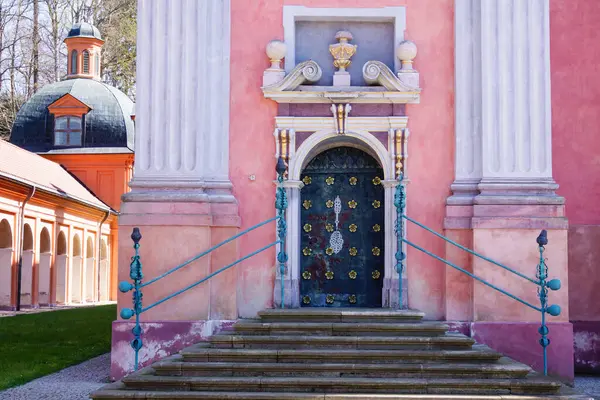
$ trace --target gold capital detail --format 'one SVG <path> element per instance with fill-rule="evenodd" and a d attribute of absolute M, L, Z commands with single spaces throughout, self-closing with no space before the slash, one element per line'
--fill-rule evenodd
<path fill-rule="evenodd" d="M 288 166 L 289 156 L 289 137 L 287 129 L 284 129 L 280 131 L 280 141 L 281 145 L 280 148 L 280 152 L 281 156 L 285 163 L 286 167 Z M 284 176 L 287 177 L 287 168 L 286 169 L 285 173 L 284 171 Z"/>
<path fill-rule="evenodd" d="M 395 168 L 396 166 L 396 176 L 399 177 L 404 171 L 404 145 L 403 147 L 404 141 L 404 131 L 401 129 L 397 129 L 395 136 L 395 145 L 396 163 Z"/>

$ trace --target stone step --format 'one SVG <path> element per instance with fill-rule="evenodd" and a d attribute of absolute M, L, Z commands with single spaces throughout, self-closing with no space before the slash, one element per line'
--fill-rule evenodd
<path fill-rule="evenodd" d="M 578 394 L 574 389 L 563 386 L 559 389 L 558 393 L 549 395 L 521 395 L 517 394 L 507 395 L 480 395 L 472 394 L 467 396 L 460 394 L 362 394 L 328 393 L 286 392 L 256 392 L 234 391 L 146 391 L 128 390 L 122 382 L 118 381 L 107 385 L 91 394 L 90 398 L 101 400 L 124 399 L 159 399 L 182 400 L 198 399 L 209 400 L 594 400 L 591 396 Z"/>
<path fill-rule="evenodd" d="M 339 322 L 314 322 L 310 323 L 294 322 L 272 322 L 266 323 L 259 320 L 241 320 L 234 325 L 232 330 L 238 333 L 246 335 L 310 335 L 347 336 L 437 336 L 444 335 L 448 329 L 448 325 L 436 322 L 422 322 L 382 323 L 355 323 L 351 324 Z"/>
<path fill-rule="evenodd" d="M 184 361 L 207 362 L 230 362 L 249 363 L 253 362 L 282 363 L 379 363 L 423 363 L 447 361 L 464 363 L 479 362 L 493 363 L 501 358 L 500 354 L 483 345 L 474 345 L 470 350 L 376 350 L 354 349 L 250 349 L 240 348 L 220 349 L 208 347 L 206 343 L 188 347 L 181 351 Z"/>
<path fill-rule="evenodd" d="M 337 377 L 347 376 L 368 377 L 385 377 L 446 378 L 450 377 L 475 378 L 523 378 L 532 371 L 528 366 L 503 357 L 498 363 L 488 364 L 464 364 L 460 363 L 428 364 L 411 363 L 401 364 L 355 364 L 333 363 L 308 364 L 304 363 L 254 363 L 220 362 L 184 362 L 182 356 L 176 356 L 167 361 L 158 362 L 152 365 L 157 375 L 166 376 L 319 376 L 324 377 L 328 376 Z"/>
<path fill-rule="evenodd" d="M 276 349 L 305 349 L 328 348 L 373 349 L 400 349 L 433 350 L 437 349 L 456 350 L 470 349 L 476 341 L 459 333 L 450 333 L 443 336 L 428 337 L 420 336 L 400 336 L 396 337 L 380 336 L 304 336 L 286 335 L 271 336 L 253 335 L 215 335 L 208 340 L 215 348 L 253 348 Z"/>
<path fill-rule="evenodd" d="M 126 388 L 134 390 L 183 391 L 223 391 L 272 392 L 302 392 L 376 394 L 380 393 L 433 394 L 461 394 L 465 395 L 474 394 L 556 394 L 561 387 L 560 383 L 541 377 L 531 376 L 526 379 L 487 379 L 395 378 L 331 377 L 206 377 L 188 376 L 184 377 L 135 374 L 122 379 Z"/>
<path fill-rule="evenodd" d="M 262 322 L 330 322 L 355 323 L 376 322 L 383 323 L 417 321 L 421 321 L 425 314 L 419 311 L 410 310 L 370 309 L 350 308 L 300 308 L 296 309 L 269 309 L 259 312 L 258 314 Z"/>

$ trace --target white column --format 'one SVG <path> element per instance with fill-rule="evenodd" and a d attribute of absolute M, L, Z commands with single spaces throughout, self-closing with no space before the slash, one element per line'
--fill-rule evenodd
<path fill-rule="evenodd" d="M 455 180 L 452 186 L 453 196 L 448 199 L 448 204 L 455 205 L 471 205 L 477 192 L 477 186 L 482 176 L 481 153 L 481 84 L 481 64 L 476 56 L 481 50 L 480 23 L 479 19 L 474 17 L 478 12 L 480 5 L 479 1 L 465 0 L 456 0 L 455 15 L 455 136 L 456 143 L 455 150 Z"/>
<path fill-rule="evenodd" d="M 481 193 L 475 200 L 476 204 L 550 203 L 559 203 L 563 200 L 553 194 L 557 187 L 552 178 L 549 36 L 549 0 L 456 0 L 455 24 L 456 100 L 456 179 L 453 187 L 454 195 L 449 200 L 449 204 L 468 204 L 475 194 L 475 183 Z"/>
<path fill-rule="evenodd" d="M 196 200 L 227 201 L 232 200 L 229 190 L 231 186 L 228 175 L 229 147 L 230 17 L 230 0 L 138 0 L 137 83 L 135 160 L 134 175 L 131 185 L 134 190 L 130 197 L 143 199 L 143 190 L 161 189 L 160 196 L 170 196 L 182 200 Z M 169 193 L 168 188 L 177 188 L 177 192 Z M 181 193 L 188 188 L 190 193 Z"/>

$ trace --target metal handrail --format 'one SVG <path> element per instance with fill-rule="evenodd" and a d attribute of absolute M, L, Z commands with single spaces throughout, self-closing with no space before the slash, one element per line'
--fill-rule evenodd
<path fill-rule="evenodd" d="M 160 300 L 146 307 L 141 310 L 142 313 L 149 310 L 178 295 L 183 293 L 188 290 L 193 288 L 224 271 L 230 268 L 251 257 L 260 253 L 265 250 L 274 246 L 281 242 L 278 240 L 253 252 L 218 270 L 210 274 L 198 281 L 172 294 L 167 296 Z"/>
<path fill-rule="evenodd" d="M 492 288 L 529 307 L 540 312 L 542 311 L 541 308 L 537 307 L 513 294 L 492 284 L 468 271 L 448 261 L 447 260 L 432 253 L 413 243 L 406 239 L 402 240 L 409 245 L 434 258 L 446 264 L 467 275 L 485 285 Z"/>
<path fill-rule="evenodd" d="M 285 250 L 285 238 L 287 230 L 287 225 L 285 219 L 285 212 L 287 208 L 287 197 L 283 183 L 283 176 L 287 168 L 280 156 L 276 168 L 278 179 L 275 206 L 277 215 L 247 229 L 202 252 L 181 264 L 172 268 L 147 282 L 143 283 L 142 265 L 139 253 L 140 241 L 142 237 L 139 228 L 134 228 L 131 237 L 134 243 L 134 253 L 130 267 L 130 277 L 133 282 L 123 281 L 119 283 L 119 289 L 123 294 L 133 290 L 133 308 L 122 308 L 119 315 L 126 320 L 135 316 L 135 325 L 132 331 L 134 338 L 131 342 L 131 346 L 135 351 L 134 368 L 137 372 L 139 365 L 139 352 L 143 345 L 142 330 L 140 323 L 140 315 L 145 312 L 193 288 L 236 265 L 276 245 L 280 245 L 279 252 L 277 256 L 281 281 L 281 308 L 284 308 L 284 287 L 285 265 L 288 259 Z M 188 265 L 228 243 L 273 221 L 277 221 L 277 240 L 227 265 L 199 280 L 145 307 L 142 307 L 142 288 L 156 282 Z"/>
<path fill-rule="evenodd" d="M 478 253 L 468 248 L 457 243 L 443 235 L 442 235 L 430 228 L 406 215 L 403 215 L 403 218 L 426 230 L 431 233 L 449 243 L 479 258 L 489 262 L 502 268 L 512 273 L 537 285 L 539 285 L 539 281 L 537 281 L 515 270 L 496 261 Z"/>
<path fill-rule="evenodd" d="M 252 231 L 269 223 L 279 219 L 280 217 L 278 214 L 278 216 L 271 218 L 260 223 L 237 234 L 214 246 L 192 258 L 162 274 L 148 281 L 141 285 L 142 288 L 147 286 L 159 280 L 184 267 L 206 255 L 226 244 L 231 242 L 236 239 Z"/>
<path fill-rule="evenodd" d="M 406 204 L 406 195 L 403 180 L 403 174 L 400 174 L 394 200 L 397 215 L 395 231 L 397 237 L 396 268 L 399 275 L 399 307 L 403 309 L 402 280 L 402 275 L 404 268 L 404 261 L 406 257 L 403 248 L 404 243 L 465 274 L 485 285 L 541 313 L 541 326 L 538 331 L 542 337 L 539 342 L 543 349 L 543 373 L 547 376 L 547 348 L 550 343 L 548 336 L 549 330 L 546 324 L 546 313 L 556 317 L 561 314 L 561 308 L 557 305 L 548 305 L 548 289 L 555 291 L 561 289 L 561 283 L 559 279 L 546 280 L 548 276 L 548 269 L 544 255 L 544 251 L 548 241 L 546 230 L 542 230 L 536 240 L 539 252 L 539 260 L 536 270 L 536 280 L 496 261 L 459 244 L 419 222 L 407 216 L 405 212 Z M 538 286 L 537 293 L 540 300 L 540 308 L 511 293 L 481 278 L 474 274 L 406 239 L 404 232 L 404 219 L 411 222 L 451 244 L 473 255 L 489 262 L 533 283 Z"/>

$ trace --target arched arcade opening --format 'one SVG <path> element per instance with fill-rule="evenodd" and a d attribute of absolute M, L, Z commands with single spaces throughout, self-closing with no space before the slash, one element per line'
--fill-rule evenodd
<path fill-rule="evenodd" d="M 0 277 L 4 278 L 0 280 L 0 307 L 11 307 L 11 290 L 13 273 L 13 256 L 14 252 L 13 243 L 13 231 L 10 224 L 7 219 L 2 219 L 0 222 Z"/>
<path fill-rule="evenodd" d="M 38 303 L 41 305 L 46 305 L 50 304 L 51 280 L 52 245 L 50 232 L 47 227 L 43 227 L 40 233 L 40 250 L 38 268 Z"/>
<path fill-rule="evenodd" d="M 35 256 L 34 249 L 34 238 L 33 231 L 29 223 L 25 223 L 23 231 L 23 251 L 21 257 L 21 275 L 20 298 L 20 302 L 21 306 L 32 306 L 33 296 L 32 296 L 34 288 L 33 285 L 33 269 Z"/>
<path fill-rule="evenodd" d="M 71 302 L 80 303 L 83 301 L 83 268 L 82 245 L 80 234 L 74 234 L 72 243 L 70 284 L 71 290 Z"/>
<path fill-rule="evenodd" d="M 67 245 L 67 241 L 65 232 L 61 230 L 58 235 L 56 245 L 55 269 L 56 278 L 55 276 L 56 284 L 56 303 L 63 305 L 67 303 L 67 268 L 68 262 Z"/>

